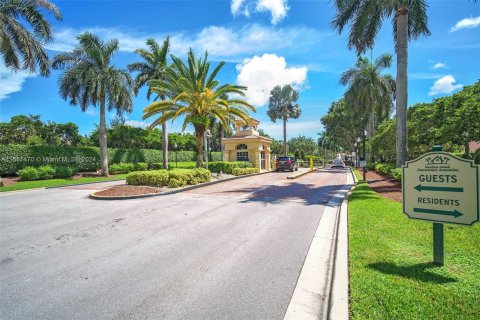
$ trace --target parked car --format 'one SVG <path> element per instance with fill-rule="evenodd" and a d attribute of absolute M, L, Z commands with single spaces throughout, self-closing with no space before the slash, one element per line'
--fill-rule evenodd
<path fill-rule="evenodd" d="M 345 166 L 345 164 L 341 158 L 335 158 L 332 162 L 332 168 L 335 167 L 339 167 L 344 168 Z"/>
<path fill-rule="evenodd" d="M 276 172 L 288 170 L 293 172 L 294 171 L 298 171 L 298 165 L 296 159 L 293 157 L 288 156 L 286 157 L 278 157 L 276 161 Z"/>

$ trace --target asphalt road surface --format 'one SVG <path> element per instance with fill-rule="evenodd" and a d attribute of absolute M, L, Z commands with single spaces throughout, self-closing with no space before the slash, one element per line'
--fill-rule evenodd
<path fill-rule="evenodd" d="M 100 185 L 82 186 L 4 194 L 0 196 L 0 319 L 238 319 L 255 320 L 282 319 L 289 303 L 305 258 L 326 202 L 345 184 L 347 171 L 338 169 L 312 173 L 294 180 L 286 180 L 287 173 L 272 173 L 225 182 L 172 195 L 122 201 L 101 201 L 88 199 L 87 195 Z"/>

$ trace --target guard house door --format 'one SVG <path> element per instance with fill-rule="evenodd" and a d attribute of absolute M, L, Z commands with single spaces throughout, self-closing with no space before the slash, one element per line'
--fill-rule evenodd
<path fill-rule="evenodd" d="M 266 169 L 266 165 L 265 163 L 266 159 L 266 155 L 265 151 L 261 151 L 261 169 L 264 170 Z"/>

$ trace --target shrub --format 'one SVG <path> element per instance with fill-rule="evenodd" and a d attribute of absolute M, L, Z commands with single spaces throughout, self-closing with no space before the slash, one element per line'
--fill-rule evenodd
<path fill-rule="evenodd" d="M 127 175 L 126 180 L 127 184 L 132 185 L 142 185 L 159 187 L 168 185 L 169 178 L 169 174 L 167 170 L 156 170 L 154 171 L 138 171 L 132 172 Z"/>
<path fill-rule="evenodd" d="M 186 169 L 176 169 L 169 172 L 169 181 L 173 179 L 178 181 L 183 182 L 183 185 L 188 184 L 194 177 L 194 173 L 192 170 Z"/>
<path fill-rule="evenodd" d="M 205 182 L 210 182 L 211 180 L 211 171 L 208 170 L 203 168 L 197 168 L 192 170 L 194 170 L 194 176 L 200 183 Z"/>
<path fill-rule="evenodd" d="M 54 178 L 55 170 L 52 166 L 48 165 L 44 165 L 37 168 L 38 177 L 37 175 L 37 178 L 39 180 L 45 180 Z"/>
<path fill-rule="evenodd" d="M 73 176 L 76 172 L 76 169 L 72 167 L 64 166 L 56 166 L 55 169 L 54 177 L 59 178 L 69 178 Z"/>
<path fill-rule="evenodd" d="M 395 180 L 400 181 L 401 181 L 402 177 L 402 169 L 400 168 L 395 168 L 390 170 L 390 174 Z"/>
<path fill-rule="evenodd" d="M 221 172 L 229 174 L 232 174 L 233 169 L 238 168 L 251 168 L 252 164 L 249 162 L 232 162 L 220 161 L 217 161 L 209 163 L 209 169 L 211 172 L 215 172 L 217 173 L 221 171 Z"/>
<path fill-rule="evenodd" d="M 148 170 L 148 164 L 143 162 L 137 162 L 139 163 L 135 163 L 133 164 L 134 168 L 134 171 L 144 171 Z"/>
<path fill-rule="evenodd" d="M 27 181 L 38 180 L 39 173 L 37 169 L 31 166 L 29 166 L 18 171 L 17 174 L 20 178 L 21 181 Z"/>
<path fill-rule="evenodd" d="M 124 173 L 128 173 L 134 171 L 135 171 L 135 165 L 131 163 L 119 163 L 117 164 L 111 164 L 109 167 L 109 172 L 113 174 Z"/>
<path fill-rule="evenodd" d="M 158 162 L 156 163 L 151 163 L 150 167 L 152 168 L 150 169 L 157 170 L 162 170 L 163 168 L 163 162 Z"/>
<path fill-rule="evenodd" d="M 232 174 L 236 176 L 246 175 L 251 174 L 257 173 L 259 172 L 258 168 L 235 168 L 234 170 L 233 168 Z"/>
<path fill-rule="evenodd" d="M 169 180 L 168 185 L 169 188 L 175 188 L 184 186 L 187 183 L 184 180 L 180 179 L 173 178 Z"/>

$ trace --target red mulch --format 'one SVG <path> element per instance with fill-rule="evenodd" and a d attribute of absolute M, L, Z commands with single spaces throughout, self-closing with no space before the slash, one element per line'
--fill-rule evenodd
<path fill-rule="evenodd" d="M 145 186 L 118 185 L 108 189 L 100 191 L 95 193 L 95 195 L 100 196 L 126 196 L 146 194 L 150 194 L 159 193 L 165 190 L 165 188 L 160 188 Z"/>
<path fill-rule="evenodd" d="M 19 177 L 2 177 L 1 179 L 2 181 L 4 186 L 9 186 L 14 184 L 19 181 Z"/>
<path fill-rule="evenodd" d="M 390 177 L 380 174 L 374 171 L 367 171 L 366 178 L 368 183 L 371 188 L 382 196 L 391 200 L 398 202 L 402 202 L 402 190 L 400 182 L 395 180 Z"/>

